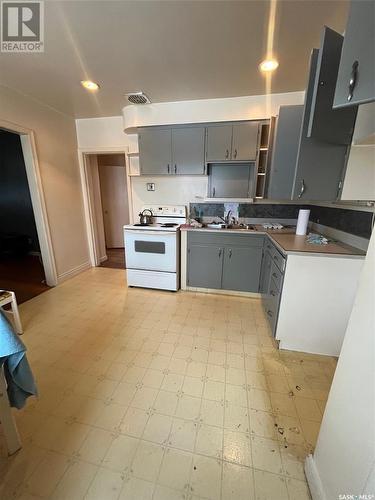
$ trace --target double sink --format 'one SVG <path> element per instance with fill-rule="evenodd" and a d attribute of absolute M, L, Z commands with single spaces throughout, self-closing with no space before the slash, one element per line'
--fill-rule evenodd
<path fill-rule="evenodd" d="M 250 231 L 257 231 L 257 229 L 254 225 L 248 224 L 236 224 L 214 223 L 209 223 L 211 224 L 207 224 L 203 225 L 203 228 L 212 229 L 234 230 L 239 231 L 237 230 Z"/>

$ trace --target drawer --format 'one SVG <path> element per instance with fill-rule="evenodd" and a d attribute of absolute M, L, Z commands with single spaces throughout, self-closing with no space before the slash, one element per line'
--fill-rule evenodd
<path fill-rule="evenodd" d="M 281 290 L 282 286 L 283 278 L 283 274 L 275 263 L 275 260 L 273 260 L 271 266 L 271 281 L 273 280 L 278 290 Z"/>
<path fill-rule="evenodd" d="M 265 251 L 269 251 L 273 260 L 279 269 L 280 271 L 284 271 L 285 267 L 286 260 L 285 258 L 271 241 L 268 237 L 265 240 L 264 247 Z"/>
<path fill-rule="evenodd" d="M 240 233 L 231 233 L 230 230 L 226 231 L 218 232 L 199 230 L 201 231 L 188 231 L 188 244 L 198 244 L 224 246 L 235 246 L 252 247 L 263 248 L 264 236 L 262 235 L 251 233 L 244 234 Z"/>
<path fill-rule="evenodd" d="M 267 300 L 265 311 L 268 321 L 272 331 L 273 336 L 275 336 L 277 317 L 278 305 L 276 301 L 272 300 Z"/>

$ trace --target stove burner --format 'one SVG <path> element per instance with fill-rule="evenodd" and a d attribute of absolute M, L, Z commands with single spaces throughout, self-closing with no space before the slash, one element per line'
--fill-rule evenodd
<path fill-rule="evenodd" d="M 149 224 L 145 223 L 147 224 L 137 223 L 133 225 L 136 226 L 149 226 L 152 224 Z"/>
<path fill-rule="evenodd" d="M 161 227 L 169 228 L 174 227 L 179 225 L 175 223 L 164 223 L 160 225 L 162 226 Z"/>

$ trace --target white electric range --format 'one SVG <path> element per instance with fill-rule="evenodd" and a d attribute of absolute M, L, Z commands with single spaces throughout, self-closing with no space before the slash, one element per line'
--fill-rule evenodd
<path fill-rule="evenodd" d="M 137 224 L 124 226 L 125 255 L 126 261 L 127 285 L 131 286 L 169 290 L 175 291 L 179 289 L 180 283 L 180 225 L 186 223 L 186 207 L 181 205 L 175 206 L 150 205 L 142 207 L 142 211 L 148 209 L 153 213 L 153 223 L 149 225 L 143 225 Z"/>

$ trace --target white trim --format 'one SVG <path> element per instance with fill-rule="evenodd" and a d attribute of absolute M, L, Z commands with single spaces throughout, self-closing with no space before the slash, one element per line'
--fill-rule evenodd
<path fill-rule="evenodd" d="M 313 455 L 309 454 L 305 460 L 305 464 L 304 468 L 307 481 L 310 491 L 311 496 L 313 500 L 327 500 L 319 474 L 314 459 Z"/>
<path fill-rule="evenodd" d="M 84 263 L 59 275 L 58 276 L 58 282 L 61 283 L 65 281 L 70 278 L 71 278 L 84 271 L 91 268 L 92 266 L 90 261 L 88 261 Z"/>
<path fill-rule="evenodd" d="M 39 166 L 36 149 L 34 134 L 32 130 L 4 120 L 0 120 L 0 128 L 17 134 L 20 136 L 29 188 L 39 242 L 43 264 L 47 285 L 52 286 L 56 286 L 58 282 L 56 266 L 48 218 L 45 201 Z"/>
<path fill-rule="evenodd" d="M 222 295 L 226 295 L 244 297 L 252 298 L 257 299 L 261 299 L 261 294 L 259 293 L 247 292 L 230 290 L 216 289 L 205 288 L 197 287 L 185 286 L 187 287 L 182 290 L 184 290 L 192 292 L 205 293 Z"/>
<path fill-rule="evenodd" d="M 93 210 L 89 193 L 90 193 L 87 171 L 86 160 L 86 156 L 90 154 L 124 154 L 125 160 L 126 177 L 128 198 L 129 218 L 129 222 L 133 223 L 134 220 L 133 213 L 132 192 L 129 171 L 130 173 L 128 154 L 129 150 L 129 146 L 120 146 L 118 147 L 78 148 L 78 157 L 80 172 L 84 204 L 84 211 L 89 248 L 89 251 L 91 266 L 96 267 L 102 261 L 96 246 Z"/>
<path fill-rule="evenodd" d="M 108 256 L 106 255 L 102 256 L 99 258 L 100 263 L 108 260 Z"/>

